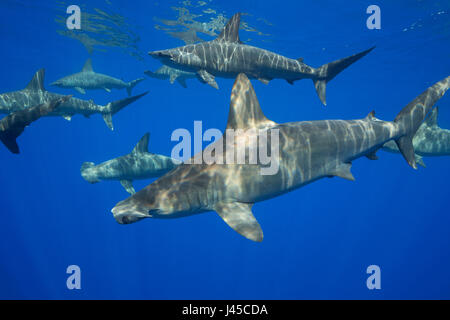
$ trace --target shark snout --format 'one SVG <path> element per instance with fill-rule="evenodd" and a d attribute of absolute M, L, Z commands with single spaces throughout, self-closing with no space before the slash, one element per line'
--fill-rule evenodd
<path fill-rule="evenodd" d="M 63 85 L 63 83 L 59 80 L 56 81 L 50 84 L 50 86 L 57 86 L 58 87 Z"/>
<path fill-rule="evenodd" d="M 132 197 L 128 199 L 118 203 L 111 211 L 113 213 L 114 217 L 119 224 L 130 224 L 139 221 L 143 219 L 153 217 L 149 213 L 148 209 L 134 202 Z"/>
<path fill-rule="evenodd" d="M 150 53 L 148 54 L 154 58 L 161 60 L 167 60 L 172 59 L 173 56 L 169 50 L 162 50 L 158 51 L 148 52 Z"/>

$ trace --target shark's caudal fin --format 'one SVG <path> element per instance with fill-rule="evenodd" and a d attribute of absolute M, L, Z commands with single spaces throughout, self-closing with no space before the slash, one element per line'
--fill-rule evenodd
<path fill-rule="evenodd" d="M 332 62 L 324 65 L 316 69 L 317 76 L 313 79 L 316 90 L 319 97 L 323 104 L 326 105 L 326 84 L 339 74 L 342 71 L 372 51 L 376 47 L 372 47 L 372 48 L 354 55 Z"/>
<path fill-rule="evenodd" d="M 128 83 L 127 91 L 129 97 L 130 96 L 131 96 L 133 88 L 139 83 L 143 81 L 144 80 L 146 79 L 144 78 L 139 78 L 137 79 L 132 81 Z"/>
<path fill-rule="evenodd" d="M 12 134 L 9 132 L 4 132 L 0 130 L 0 140 L 8 149 L 11 153 L 15 154 L 19 154 L 20 152 L 20 150 L 16 140 L 18 135 Z"/>
<path fill-rule="evenodd" d="M 113 124 L 112 121 L 112 116 L 121 110 L 128 105 L 134 102 L 149 93 L 148 92 L 135 96 L 109 103 L 105 108 L 105 110 L 102 115 L 105 122 L 108 127 L 112 130 L 114 130 Z"/>
<path fill-rule="evenodd" d="M 450 86 L 450 75 L 429 88 L 405 107 L 401 111 L 397 116 L 394 121 L 401 135 L 396 141 L 397 146 L 409 165 L 415 169 L 417 168 L 415 153 L 412 140 L 417 131 L 431 111 L 436 102 L 443 96 Z"/>
<path fill-rule="evenodd" d="M 27 90 L 40 91 L 45 91 L 44 85 L 45 73 L 45 69 L 40 69 L 40 70 L 36 72 L 32 79 L 29 83 L 25 89 Z"/>

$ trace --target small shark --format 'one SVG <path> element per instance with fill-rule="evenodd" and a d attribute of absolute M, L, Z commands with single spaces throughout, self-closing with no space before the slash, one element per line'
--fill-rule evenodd
<path fill-rule="evenodd" d="M 20 152 L 16 139 L 24 132 L 25 128 L 42 117 L 52 112 L 63 103 L 69 100 L 72 96 L 63 97 L 51 100 L 43 104 L 14 112 L 0 120 L 0 140 L 13 154 L 19 154 Z"/>
<path fill-rule="evenodd" d="M 318 68 L 314 68 L 305 64 L 302 58 L 294 60 L 266 50 L 243 44 L 239 38 L 240 13 L 236 13 L 227 23 L 219 37 L 211 41 L 188 45 L 172 49 L 151 52 L 148 54 L 159 60 L 166 65 L 189 72 L 194 72 L 200 81 L 219 89 L 214 77 L 234 78 L 240 73 L 244 73 L 250 78 L 257 79 L 266 84 L 273 79 L 277 78 L 284 79 L 291 84 L 298 80 L 305 79 L 312 79 L 320 99 L 326 106 L 326 84 L 346 68 L 369 53 L 374 47 L 360 53 L 324 65 Z"/>
<path fill-rule="evenodd" d="M 413 144 L 417 163 L 426 168 L 423 157 L 427 157 L 446 156 L 450 155 L 450 130 L 440 128 L 438 125 L 438 106 L 431 111 L 429 116 L 419 128 L 413 139 Z M 396 153 L 400 152 L 396 144 L 390 141 L 383 146 L 383 150 L 389 152 Z"/>
<path fill-rule="evenodd" d="M 252 241 L 263 241 L 263 233 L 259 224 L 252 213 L 254 203 L 270 199 L 304 186 L 325 177 L 339 177 L 350 180 L 354 180 L 351 170 L 352 162 L 361 157 L 376 159 L 376 151 L 389 141 L 394 140 L 409 165 L 417 170 L 412 139 L 421 124 L 434 105 L 450 87 L 450 76 L 435 84 L 401 110 L 393 122 L 376 119 L 373 112 L 363 119 L 357 120 L 330 120 L 297 122 L 278 124 L 266 118 L 262 111 L 252 86 L 246 75 L 240 74 L 233 87 L 227 130 L 242 130 L 229 142 L 226 134 L 214 143 L 216 156 L 222 161 L 210 164 L 194 164 L 184 163 L 134 195 L 116 205 L 112 210 L 115 219 L 122 224 L 129 224 L 145 218 L 176 218 L 215 210 L 223 220 L 238 233 Z M 228 151 L 232 150 L 231 158 L 237 148 L 242 147 L 241 141 L 248 141 L 243 150 L 245 155 L 249 155 L 251 150 L 272 147 L 273 132 L 278 132 L 279 139 L 278 148 L 270 149 L 272 154 L 278 154 L 279 171 L 271 175 L 263 175 L 260 171 L 264 164 L 261 160 L 253 163 L 249 161 L 244 164 L 234 164 L 226 162 Z M 264 132 L 266 137 L 262 145 L 256 142 L 262 138 Z M 205 149 L 200 155 L 205 159 Z"/>
<path fill-rule="evenodd" d="M 186 80 L 191 78 L 195 78 L 197 77 L 196 73 L 190 72 L 188 72 L 174 68 L 163 65 L 163 66 L 158 69 L 158 70 L 154 72 L 150 71 L 145 71 L 144 73 L 149 77 L 158 79 L 165 80 L 169 79 L 171 84 L 173 84 L 177 80 L 179 84 L 185 88 L 187 88 Z"/>
<path fill-rule="evenodd" d="M 134 194 L 135 190 L 132 184 L 132 180 L 137 180 L 148 179 L 162 176 L 180 164 L 177 160 L 161 155 L 150 153 L 148 152 L 149 132 L 141 138 L 141 139 L 130 154 L 110 160 L 96 166 L 91 162 L 84 163 L 81 168 L 81 174 L 84 179 L 92 184 L 100 182 L 102 180 L 119 180 L 128 193 Z"/>
<path fill-rule="evenodd" d="M 0 114 L 9 114 L 30 107 L 46 103 L 65 96 L 47 91 L 44 87 L 45 70 L 41 69 L 35 74 L 33 78 L 25 89 L 4 94 L 0 94 Z M 113 130 L 112 116 L 130 104 L 149 93 L 147 92 L 140 95 L 109 103 L 105 106 L 95 104 L 92 100 L 87 101 L 72 97 L 67 101 L 61 104 L 61 106 L 46 116 L 60 116 L 70 121 L 73 115 L 77 114 L 81 114 L 88 118 L 92 115 L 100 113 L 109 129 Z"/>
<path fill-rule="evenodd" d="M 91 59 L 88 59 L 81 72 L 71 75 L 65 77 L 52 83 L 51 85 L 63 88 L 73 89 L 82 94 L 86 94 L 85 90 L 96 90 L 101 89 L 111 93 L 111 89 L 122 89 L 126 88 L 129 96 L 131 96 L 133 88 L 139 83 L 146 79 L 140 78 L 127 83 L 122 80 L 106 75 L 94 72 Z"/>

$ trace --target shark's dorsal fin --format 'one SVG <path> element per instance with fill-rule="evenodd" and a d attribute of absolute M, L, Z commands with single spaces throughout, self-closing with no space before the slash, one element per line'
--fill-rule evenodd
<path fill-rule="evenodd" d="M 90 57 L 86 62 L 82 70 L 82 72 L 93 72 L 92 61 Z"/>
<path fill-rule="evenodd" d="M 370 121 L 375 119 L 375 111 L 371 111 L 366 117 L 365 120 L 366 120 Z"/>
<path fill-rule="evenodd" d="M 232 42 L 241 43 L 242 43 L 239 38 L 239 34 L 240 22 L 241 13 L 236 13 L 227 23 L 221 33 L 216 39 L 216 41 Z"/>
<path fill-rule="evenodd" d="M 241 73 L 237 77 L 232 90 L 230 109 L 228 118 L 227 129 L 246 129 L 260 127 L 267 125 L 274 125 L 275 123 L 266 118 L 261 109 L 255 92 L 250 81 L 245 74 Z"/>
<path fill-rule="evenodd" d="M 138 154 L 139 153 L 148 153 L 148 147 L 150 134 L 148 133 L 146 133 L 140 140 L 133 150 L 132 153 Z"/>
<path fill-rule="evenodd" d="M 29 83 L 26 88 L 26 90 L 43 91 L 45 91 L 44 84 L 45 73 L 45 69 L 40 69 L 40 70 L 36 72 L 32 79 Z"/>
<path fill-rule="evenodd" d="M 427 118 L 424 122 L 427 126 L 431 127 L 433 126 L 437 126 L 437 122 L 438 114 L 439 112 L 438 107 L 435 107 L 430 113 Z"/>

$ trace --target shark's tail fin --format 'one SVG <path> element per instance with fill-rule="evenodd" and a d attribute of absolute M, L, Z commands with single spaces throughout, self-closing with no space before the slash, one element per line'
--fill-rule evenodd
<path fill-rule="evenodd" d="M 450 87 L 450 75 L 429 88 L 405 107 L 401 111 L 397 116 L 393 122 L 397 125 L 401 136 L 395 141 L 401 153 L 412 168 L 417 169 L 415 153 L 412 140 L 417 131 L 432 109 L 435 104 L 445 93 Z"/>
<path fill-rule="evenodd" d="M 131 96 L 133 88 L 139 83 L 143 81 L 144 80 L 146 79 L 144 78 L 139 78 L 137 79 L 132 81 L 128 83 L 127 91 L 129 97 L 130 96 Z"/>
<path fill-rule="evenodd" d="M 318 95 L 323 104 L 326 105 L 326 84 L 342 71 L 366 55 L 376 47 L 369 48 L 370 49 L 342 59 L 326 64 L 316 69 L 316 76 L 313 80 Z"/>
<path fill-rule="evenodd" d="M 17 136 L 13 134 L 7 133 L 9 132 L 4 132 L 0 130 L 0 141 L 9 149 L 11 153 L 15 154 L 19 154 L 20 152 L 20 150 L 16 140 L 17 138 Z"/>
<path fill-rule="evenodd" d="M 134 102 L 149 93 L 148 92 L 148 91 L 142 94 L 117 101 L 112 102 L 108 104 L 105 108 L 105 110 L 102 115 L 105 122 L 108 127 L 112 130 L 114 130 L 112 122 L 112 116 L 121 110 L 128 105 Z"/>

